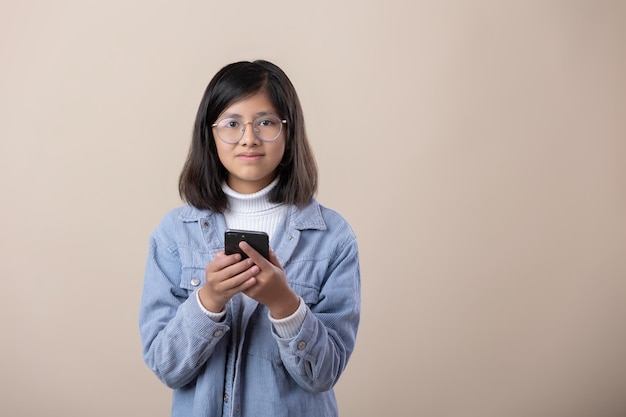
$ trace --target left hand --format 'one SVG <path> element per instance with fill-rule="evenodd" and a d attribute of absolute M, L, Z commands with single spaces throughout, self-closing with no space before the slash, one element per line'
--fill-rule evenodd
<path fill-rule="evenodd" d="M 249 257 L 260 270 L 255 276 L 256 283 L 242 293 L 266 306 L 270 311 L 271 316 L 276 319 L 285 318 L 292 314 L 298 309 L 300 301 L 299 297 L 288 284 L 286 274 L 272 249 L 269 250 L 269 260 L 265 258 L 260 254 L 246 242 L 240 242 L 239 246 Z"/>

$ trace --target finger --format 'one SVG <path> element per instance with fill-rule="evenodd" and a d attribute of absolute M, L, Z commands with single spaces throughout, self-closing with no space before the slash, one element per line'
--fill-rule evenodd
<path fill-rule="evenodd" d="M 220 291 L 227 292 L 231 294 L 238 292 L 244 291 L 252 286 L 257 282 L 256 277 L 260 270 L 258 266 L 252 264 L 252 266 L 240 273 L 223 280 L 215 287 Z"/>
<path fill-rule="evenodd" d="M 231 265 L 235 264 L 241 260 L 241 255 L 238 253 L 230 255 L 225 255 L 223 251 L 219 251 L 216 255 L 214 259 L 206 267 L 207 271 L 216 272 L 222 270 L 227 267 Z"/>
<path fill-rule="evenodd" d="M 251 277 L 246 280 L 235 288 L 233 289 L 237 292 L 244 292 L 248 290 L 254 286 L 257 282 L 257 281 L 256 277 Z"/>
<path fill-rule="evenodd" d="M 274 265 L 281 268 L 282 270 L 282 266 L 281 266 L 277 256 L 276 254 L 270 246 L 269 251 L 269 261 Z"/>
<path fill-rule="evenodd" d="M 216 282 L 221 282 L 226 284 L 226 288 L 232 288 L 237 286 L 242 282 L 255 275 L 260 271 L 251 258 L 247 258 L 243 260 L 227 266 L 221 270 L 213 273 L 217 277 Z"/>
<path fill-rule="evenodd" d="M 255 264 L 260 265 L 267 261 L 259 252 L 254 249 L 251 245 L 244 241 L 239 242 L 239 246 L 249 257 Z"/>

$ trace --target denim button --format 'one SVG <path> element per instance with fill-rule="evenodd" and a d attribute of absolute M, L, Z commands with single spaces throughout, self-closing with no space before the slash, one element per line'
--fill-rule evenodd
<path fill-rule="evenodd" d="M 201 281 L 199 278 L 195 277 L 191 279 L 190 284 L 195 287 L 199 285 Z"/>
<path fill-rule="evenodd" d="M 297 345 L 297 349 L 299 350 L 303 350 L 306 346 L 306 342 L 302 341 L 300 341 Z"/>
<path fill-rule="evenodd" d="M 207 229 L 211 226 L 210 225 L 208 221 L 204 221 L 203 223 L 203 227 L 206 229 Z"/>
<path fill-rule="evenodd" d="M 218 337 L 222 336 L 223 332 L 223 330 L 219 329 L 220 330 L 216 330 L 213 334 L 214 337 Z"/>

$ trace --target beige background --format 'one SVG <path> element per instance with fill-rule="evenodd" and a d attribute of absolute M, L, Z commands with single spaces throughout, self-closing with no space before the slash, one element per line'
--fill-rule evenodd
<path fill-rule="evenodd" d="M 137 317 L 148 235 L 166 211 L 180 204 L 176 182 L 187 151 L 194 114 L 207 82 L 220 67 L 234 60 L 264 58 L 274 61 L 289 74 L 300 94 L 312 143 L 322 172 L 319 201 L 338 210 L 351 222 L 359 238 L 362 258 L 363 311 L 357 351 L 337 388 L 342 416 L 517 417 L 625 417 L 626 413 L 626 1 L 321 1 L 302 3 L 283 1 L 3 1 L 0 10 L 0 191 L 1 195 L 0 406 L 1 416 L 169 416 L 170 394 L 141 362 Z"/>

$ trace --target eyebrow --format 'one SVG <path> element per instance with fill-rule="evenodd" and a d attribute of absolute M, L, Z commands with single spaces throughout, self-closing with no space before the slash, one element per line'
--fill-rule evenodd
<path fill-rule="evenodd" d="M 225 113 L 219 118 L 236 118 L 241 119 L 244 117 L 243 116 L 237 113 Z M 253 115 L 254 118 L 256 118 L 269 115 L 276 115 L 276 113 L 271 111 L 262 111 Z"/>

